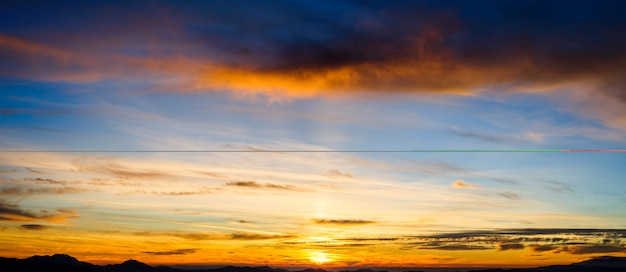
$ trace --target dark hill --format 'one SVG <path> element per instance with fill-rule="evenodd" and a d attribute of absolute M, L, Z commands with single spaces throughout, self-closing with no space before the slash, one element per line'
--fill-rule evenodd
<path fill-rule="evenodd" d="M 119 264 L 100 266 L 82 262 L 71 256 L 61 254 L 57 254 L 52 256 L 35 256 L 24 259 L 5 258 L 0 257 L 0 270 L 4 272 L 118 272 L 289 272 L 288 270 L 282 269 L 275 269 L 267 266 L 257 267 L 241 267 L 229 266 L 215 269 L 195 270 L 185 270 L 162 266 L 158 267 L 154 267 L 135 260 L 129 260 Z M 585 261 L 568 265 L 559 265 L 543 267 L 523 269 L 501 269 L 471 270 L 474 272 L 589 272 L 593 271 L 612 272 L 622 272 L 626 271 L 626 257 L 615 257 L 606 256 L 589 259 Z M 328 272 L 321 269 L 305 269 L 297 272 Z M 368 270 L 347 270 L 342 272 L 375 272 Z"/>
<path fill-rule="evenodd" d="M 108 265 L 100 267 L 99 266 L 99 270 L 106 272 L 153 272 L 157 271 L 157 269 L 144 263 L 132 259 L 124 262 L 120 264 Z"/>

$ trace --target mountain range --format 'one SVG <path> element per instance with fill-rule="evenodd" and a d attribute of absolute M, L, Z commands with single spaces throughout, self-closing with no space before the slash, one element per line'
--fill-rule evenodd
<path fill-rule="evenodd" d="M 135 260 L 128 260 L 120 264 L 113 264 L 101 266 L 80 261 L 71 256 L 63 254 L 56 254 L 52 256 L 34 256 L 24 259 L 8 258 L 0 257 L 0 267 L 2 271 L 7 272 L 109 272 L 291 272 L 285 269 L 271 268 L 266 266 L 254 267 L 240 267 L 228 266 L 220 268 L 197 270 L 187 270 L 163 266 L 158 266 L 154 267 Z M 626 257 L 620 257 L 605 256 L 593 258 L 582 262 L 567 265 L 557 265 L 533 268 L 497 269 L 475 270 L 470 270 L 470 272 L 571 272 L 601 271 L 606 272 L 621 272 L 626 271 Z M 321 269 L 307 269 L 293 272 L 329 272 Z M 375 272 L 371 270 L 362 269 L 352 271 L 346 270 L 340 272 Z M 412 270 L 404 272 L 419 272 L 419 270 Z"/>

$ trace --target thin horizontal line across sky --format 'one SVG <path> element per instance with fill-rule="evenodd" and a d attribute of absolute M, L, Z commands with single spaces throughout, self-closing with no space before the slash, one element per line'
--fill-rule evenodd
<path fill-rule="evenodd" d="M 487 153 L 512 153 L 516 152 L 523 153 L 559 152 L 578 153 L 626 153 L 626 149 L 621 150 L 619 149 L 593 150 L 595 149 L 528 149 L 514 150 L 510 149 L 506 150 L 484 150 L 462 149 L 418 149 L 396 150 L 296 150 L 252 149 L 250 150 L 0 150 L 0 153 L 87 153 L 478 153 L 482 152 Z"/>

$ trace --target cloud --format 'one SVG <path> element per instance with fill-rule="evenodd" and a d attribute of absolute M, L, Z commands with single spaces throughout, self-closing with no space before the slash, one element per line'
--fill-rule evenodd
<path fill-rule="evenodd" d="M 495 178 L 491 177 L 490 179 L 495 181 L 498 182 L 508 184 L 512 184 L 516 185 L 520 183 L 519 182 L 513 179 L 503 178 Z"/>
<path fill-rule="evenodd" d="M 296 236 L 287 234 L 271 234 L 251 232 L 238 232 L 227 234 L 229 233 L 212 233 L 190 232 L 137 232 L 132 235 L 143 236 L 169 236 L 181 238 L 189 240 L 199 241 L 208 240 L 264 240 L 277 239 L 292 238 Z"/>
<path fill-rule="evenodd" d="M 512 192 L 499 192 L 501 193 L 496 193 L 499 195 L 510 200 L 519 200 L 521 198 L 520 195 Z"/>
<path fill-rule="evenodd" d="M 478 188 L 478 186 L 473 184 L 469 184 L 464 181 L 460 179 L 458 179 L 452 183 L 452 186 L 455 188 L 469 189 L 473 189 Z"/>
<path fill-rule="evenodd" d="M 258 188 L 262 188 L 263 186 L 264 185 L 251 181 L 242 181 L 240 182 L 230 182 L 225 185 L 229 186 L 244 187 Z"/>
<path fill-rule="evenodd" d="M 343 225 L 360 225 L 378 223 L 375 221 L 366 220 L 352 219 L 323 219 L 315 218 L 317 219 L 312 219 L 314 223 L 319 224 L 324 224 Z"/>
<path fill-rule="evenodd" d="M 135 190 L 128 193 L 139 194 L 148 194 L 162 196 L 181 196 L 198 195 L 202 195 L 211 194 L 220 189 L 218 188 L 203 187 L 195 190 L 185 191 L 153 191 L 139 190 Z"/>
<path fill-rule="evenodd" d="M 12 186 L 4 186 L 0 187 L 0 195 L 19 196 L 38 194 L 65 194 L 80 193 L 88 191 L 88 190 L 80 188 L 68 187 L 62 187 L 58 188 L 50 187 L 30 187 L 19 185 L 14 185 Z"/>
<path fill-rule="evenodd" d="M 143 253 L 153 255 L 183 255 L 192 254 L 198 251 L 198 249 L 194 249 L 193 248 L 189 249 L 181 249 L 166 251 L 151 251 L 141 252 Z"/>
<path fill-rule="evenodd" d="M 551 251 L 557 249 L 557 247 L 552 245 L 542 244 L 537 244 L 535 245 L 531 245 L 530 248 L 535 252 L 540 252 Z"/>
<path fill-rule="evenodd" d="M 469 132 L 454 131 L 453 134 L 462 137 L 475 139 L 486 142 L 499 144 L 504 143 L 512 143 L 517 144 L 524 143 L 522 144 L 530 143 L 526 140 L 521 138 L 509 136 L 502 136 L 483 134 L 479 133 Z"/>
<path fill-rule="evenodd" d="M 332 169 L 326 172 L 327 177 L 328 176 L 333 177 L 341 177 L 352 178 L 352 176 L 350 173 L 346 172 L 342 172 L 336 169 Z"/>
<path fill-rule="evenodd" d="M 578 255 L 579 254 L 586 254 L 605 253 L 626 252 L 626 248 L 623 247 L 625 246 L 617 246 L 597 245 L 594 245 L 590 246 L 570 246 L 563 249 L 563 251 Z"/>
<path fill-rule="evenodd" d="M 42 230 L 49 229 L 50 227 L 45 225 L 35 224 L 23 224 L 19 226 L 21 227 L 20 228 L 27 230 Z"/>
<path fill-rule="evenodd" d="M 291 185 L 283 185 L 273 184 L 267 183 L 269 184 L 265 184 L 265 187 L 271 189 L 288 190 L 295 190 L 295 187 Z"/>
<path fill-rule="evenodd" d="M 5 203 L 3 200 L 0 200 L 0 221 L 32 221 L 40 218 L 30 211 L 21 209 L 18 205 Z"/>
<path fill-rule="evenodd" d="M 238 232 L 230 235 L 230 239 L 235 240 L 261 240 L 274 239 L 291 238 L 296 237 L 292 235 L 272 234 L 251 233 L 247 232 Z"/>
<path fill-rule="evenodd" d="M 30 172 L 32 173 L 39 174 L 46 174 L 45 172 L 37 170 L 32 168 L 26 167 L 25 169 Z"/>
<path fill-rule="evenodd" d="M 262 184 L 252 181 L 240 181 L 238 182 L 230 182 L 226 183 L 226 186 L 239 187 L 249 188 L 266 189 L 286 190 L 297 191 L 308 191 L 306 190 L 292 185 L 286 184 L 276 184 L 268 183 Z"/>
<path fill-rule="evenodd" d="M 76 212 L 71 210 L 62 209 L 58 209 L 59 214 L 47 215 L 39 215 L 31 211 L 20 208 L 18 205 L 6 203 L 7 202 L 0 198 L 0 221 L 16 221 L 21 222 L 42 221 L 46 221 L 56 223 L 61 223 L 69 219 L 77 218 L 78 216 Z"/>
<path fill-rule="evenodd" d="M 533 229 L 515 229 L 481 230 L 453 233 L 447 233 L 425 236 L 401 236 L 395 237 L 383 236 L 355 237 L 325 240 L 290 240 L 281 243 L 287 244 L 332 247 L 356 247 L 364 245 L 370 246 L 381 245 L 396 245 L 402 250 L 422 249 L 455 251 L 474 250 L 496 250 L 500 251 L 529 249 L 534 252 L 569 252 L 569 254 L 588 254 L 583 252 L 621 252 L 624 242 L 623 235 L 626 234 L 626 230 L 616 229 L 558 229 L 537 228 Z M 612 237 L 609 242 L 607 237 Z"/>
<path fill-rule="evenodd" d="M 173 3 L 154 3 L 154 9 L 135 8 L 98 4 L 84 7 L 68 4 L 27 6 L 13 3 L 0 14 L 8 23 L 0 36 L 0 74 L 31 80 L 77 82 L 104 80 L 134 82 L 139 78 L 154 85 L 148 88 L 155 91 L 183 93 L 228 91 L 238 98 L 277 100 L 318 97 L 390 97 L 408 94 L 451 94 L 474 95 L 486 92 L 530 92 L 548 94 L 565 90 L 554 99 L 568 100 L 569 108 L 577 114 L 599 119 L 616 129 L 624 130 L 626 83 L 622 75 L 626 73 L 626 43 L 621 34 L 626 28 L 626 19 L 618 12 L 625 9 L 624 1 L 595 1 L 578 1 L 564 6 L 558 1 L 506 1 L 467 3 L 463 1 L 408 2 L 386 1 L 349 1 L 247 2 L 244 10 L 236 3 L 209 2 L 180 5 Z M 524 140 L 462 131 L 460 136 L 491 142 Z M 48 24 L 25 21 L 16 14 L 41 14 L 41 20 L 55 22 Z M 120 20 L 104 24 L 112 13 Z M 582 89 L 582 95 L 572 95 L 574 89 Z"/>
<path fill-rule="evenodd" d="M 558 193 L 568 192 L 572 193 L 575 192 L 574 188 L 570 185 L 566 183 L 557 181 L 549 180 L 545 180 L 541 179 L 542 182 L 546 184 L 545 187 L 554 192 L 560 192 Z"/>
<path fill-rule="evenodd" d="M 412 169 L 417 169 L 418 172 L 427 174 L 436 175 L 445 175 L 453 173 L 456 174 L 460 174 L 469 172 L 470 170 L 465 168 L 448 162 L 442 161 L 422 161 L 408 160 L 411 164 Z"/>
<path fill-rule="evenodd" d="M 516 243 L 505 243 L 499 245 L 499 249 L 502 251 L 509 250 L 520 250 L 525 248 L 525 246 L 524 244 Z"/>
<path fill-rule="evenodd" d="M 24 181 L 28 181 L 37 184 L 49 184 L 60 185 L 64 185 L 68 183 L 67 181 L 62 181 L 51 179 L 45 178 L 47 179 L 39 178 L 25 178 Z"/>
<path fill-rule="evenodd" d="M 188 88 L 193 90 L 224 89 L 304 97 L 327 95 L 338 89 L 340 93 L 373 90 L 384 95 L 390 92 L 440 92 L 465 93 L 482 86 L 538 85 L 545 86 L 576 81 L 593 81 L 600 87 L 612 86 L 605 91 L 617 97 L 624 96 L 623 83 L 619 76 L 624 70 L 625 43 L 620 35 L 626 20 L 614 11 L 625 7 L 620 1 L 603 1 L 588 9 L 583 1 L 557 7 L 558 2 L 547 2 L 539 5 L 528 2 L 465 3 L 444 1 L 435 3 L 415 2 L 396 2 L 360 3 L 356 1 L 340 3 L 307 1 L 300 3 L 283 3 L 277 5 L 260 2 L 247 3 L 250 9 L 259 11 L 254 15 L 230 3 L 204 3 L 188 9 L 162 3 L 162 12 L 131 12 L 120 7 L 110 7 L 123 19 L 105 27 L 98 23 L 107 14 L 95 12 L 88 18 L 74 6 L 48 7 L 48 16 L 54 16 L 62 8 L 74 15 L 57 18 L 57 28 L 43 26 L 20 35 L 25 38 L 7 35 L 0 36 L 0 47 L 5 53 L 7 63 L 1 71 L 25 77 L 44 76 L 46 70 L 71 78 L 96 78 L 122 76 L 127 72 L 134 75 L 143 70 L 144 74 L 163 72 L 175 75 L 183 74 Z M 63 27 L 81 22 L 83 27 L 73 28 L 81 46 L 63 40 Z M 128 49 L 152 53 L 145 58 Z M 175 52 L 184 57 L 174 60 L 168 52 Z M 535 25 L 539 17 L 542 21 L 541 27 Z M 177 43 L 166 42 L 176 37 Z M 188 27 L 192 23 L 201 27 Z"/>
<path fill-rule="evenodd" d="M 455 251 L 476 250 L 488 250 L 493 248 L 491 247 L 479 245 L 456 244 L 447 244 L 441 245 L 438 243 L 433 243 L 426 246 L 419 247 L 419 249 L 424 249 L 445 250 Z"/>
<path fill-rule="evenodd" d="M 73 161 L 74 167 L 79 171 L 96 173 L 114 176 L 114 177 L 122 179 L 130 179 L 147 180 L 160 179 L 170 177 L 170 175 L 157 170 L 149 169 L 142 169 L 130 168 L 120 164 L 113 159 L 107 158 L 98 158 L 94 159 L 86 158 L 80 158 Z"/>

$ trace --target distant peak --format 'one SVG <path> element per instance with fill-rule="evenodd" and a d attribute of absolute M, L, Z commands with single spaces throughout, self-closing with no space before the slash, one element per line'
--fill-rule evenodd
<path fill-rule="evenodd" d="M 69 259 L 78 261 L 75 257 L 65 254 L 55 254 L 51 257 L 53 258 L 64 259 Z"/>
<path fill-rule="evenodd" d="M 122 265 L 135 265 L 148 266 L 148 265 L 139 261 L 133 259 L 129 259 L 129 260 L 123 262 Z"/>
<path fill-rule="evenodd" d="M 573 265 L 580 266 L 599 265 L 611 267 L 621 267 L 626 268 L 626 257 L 608 256 L 598 256 L 585 261 L 573 264 Z"/>
<path fill-rule="evenodd" d="M 55 254 L 51 256 L 47 255 L 42 256 L 38 255 L 37 255 L 27 258 L 27 260 L 39 262 L 48 262 L 62 264 L 73 264 L 80 263 L 77 259 L 69 255 L 65 254 Z"/>

